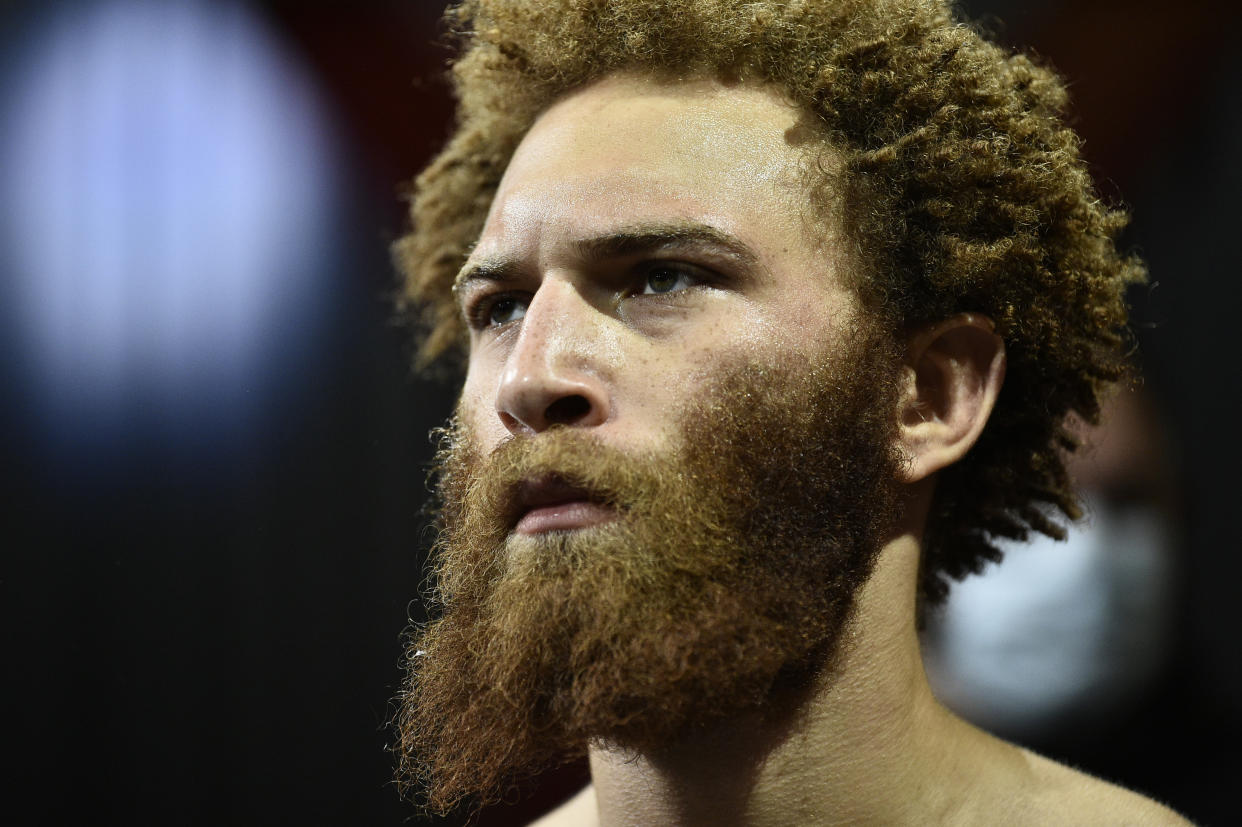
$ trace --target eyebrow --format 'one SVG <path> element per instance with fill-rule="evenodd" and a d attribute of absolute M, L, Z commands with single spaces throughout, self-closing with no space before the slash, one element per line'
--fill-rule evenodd
<path fill-rule="evenodd" d="M 692 248 L 712 248 L 739 266 L 752 269 L 759 267 L 758 255 L 735 236 L 709 225 L 690 221 L 646 223 L 621 228 L 603 235 L 572 241 L 574 254 L 586 263 L 659 251 Z M 454 294 L 461 290 L 469 283 L 480 281 L 507 281 L 515 279 L 523 268 L 518 260 L 501 256 L 465 266 L 458 275 L 453 286 Z"/>

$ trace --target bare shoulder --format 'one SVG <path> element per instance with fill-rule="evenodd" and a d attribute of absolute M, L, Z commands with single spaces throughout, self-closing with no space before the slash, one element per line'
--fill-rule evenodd
<path fill-rule="evenodd" d="M 991 806 L 985 805 L 988 815 L 980 823 L 1003 823 L 1013 825 L 1081 824 L 1135 827 L 1176 827 L 1192 824 L 1172 810 L 1147 797 L 1078 771 L 1026 750 L 1010 747 L 1011 753 L 1019 753 L 1018 763 L 1026 765 L 1016 774 L 1026 779 L 1020 782 L 1023 791 L 1015 795 L 1013 788 L 998 783 L 991 791 L 996 797 L 1007 799 L 1002 805 L 994 798 Z M 529 827 L 598 827 L 599 821 L 594 785 L 588 785 L 566 803 L 533 823 Z M 1010 764 L 1010 772 L 1018 768 L 1010 762 L 1001 762 Z M 960 823 L 950 816 L 946 823 Z M 973 823 L 977 820 L 967 817 L 965 821 Z M 1009 774 L 1010 781 L 1017 781 L 1014 775 Z"/>
<path fill-rule="evenodd" d="M 1026 750 L 1020 750 L 1036 783 L 1023 809 L 1029 808 L 1025 814 L 1032 823 L 1074 823 L 1100 825 L 1133 825 L 1137 827 L 1161 827 L 1192 824 L 1188 820 L 1158 802 L 1134 792 L 1078 771 Z"/>
<path fill-rule="evenodd" d="M 599 824 L 594 785 L 589 785 L 564 804 L 531 824 L 530 827 L 595 827 Z"/>

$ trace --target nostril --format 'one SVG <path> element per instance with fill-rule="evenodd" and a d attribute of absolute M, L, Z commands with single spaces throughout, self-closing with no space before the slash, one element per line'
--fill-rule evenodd
<path fill-rule="evenodd" d="M 545 418 L 549 424 L 570 424 L 582 419 L 589 414 L 591 407 L 590 403 L 584 396 L 575 394 L 559 398 L 548 407 L 545 412 Z"/>

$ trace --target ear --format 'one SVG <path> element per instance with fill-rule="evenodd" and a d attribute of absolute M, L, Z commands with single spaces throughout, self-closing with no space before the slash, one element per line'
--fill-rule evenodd
<path fill-rule="evenodd" d="M 959 315 L 918 331 L 909 339 L 905 372 L 906 388 L 900 413 L 899 446 L 907 460 L 900 474 L 901 482 L 914 483 L 959 460 L 975 443 L 989 418 L 1003 382 L 1006 360 L 1003 340 L 995 332 L 993 323 L 985 316 L 967 313 Z"/>

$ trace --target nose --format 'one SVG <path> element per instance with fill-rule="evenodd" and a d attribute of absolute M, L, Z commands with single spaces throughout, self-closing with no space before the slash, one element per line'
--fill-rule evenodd
<path fill-rule="evenodd" d="M 528 306 L 516 341 L 508 356 L 500 381 L 496 401 L 497 412 L 506 429 L 513 434 L 537 434 L 555 425 L 591 427 L 607 421 L 610 414 L 610 397 L 605 362 L 600 353 L 603 342 L 602 315 L 568 283 L 546 278 Z"/>

